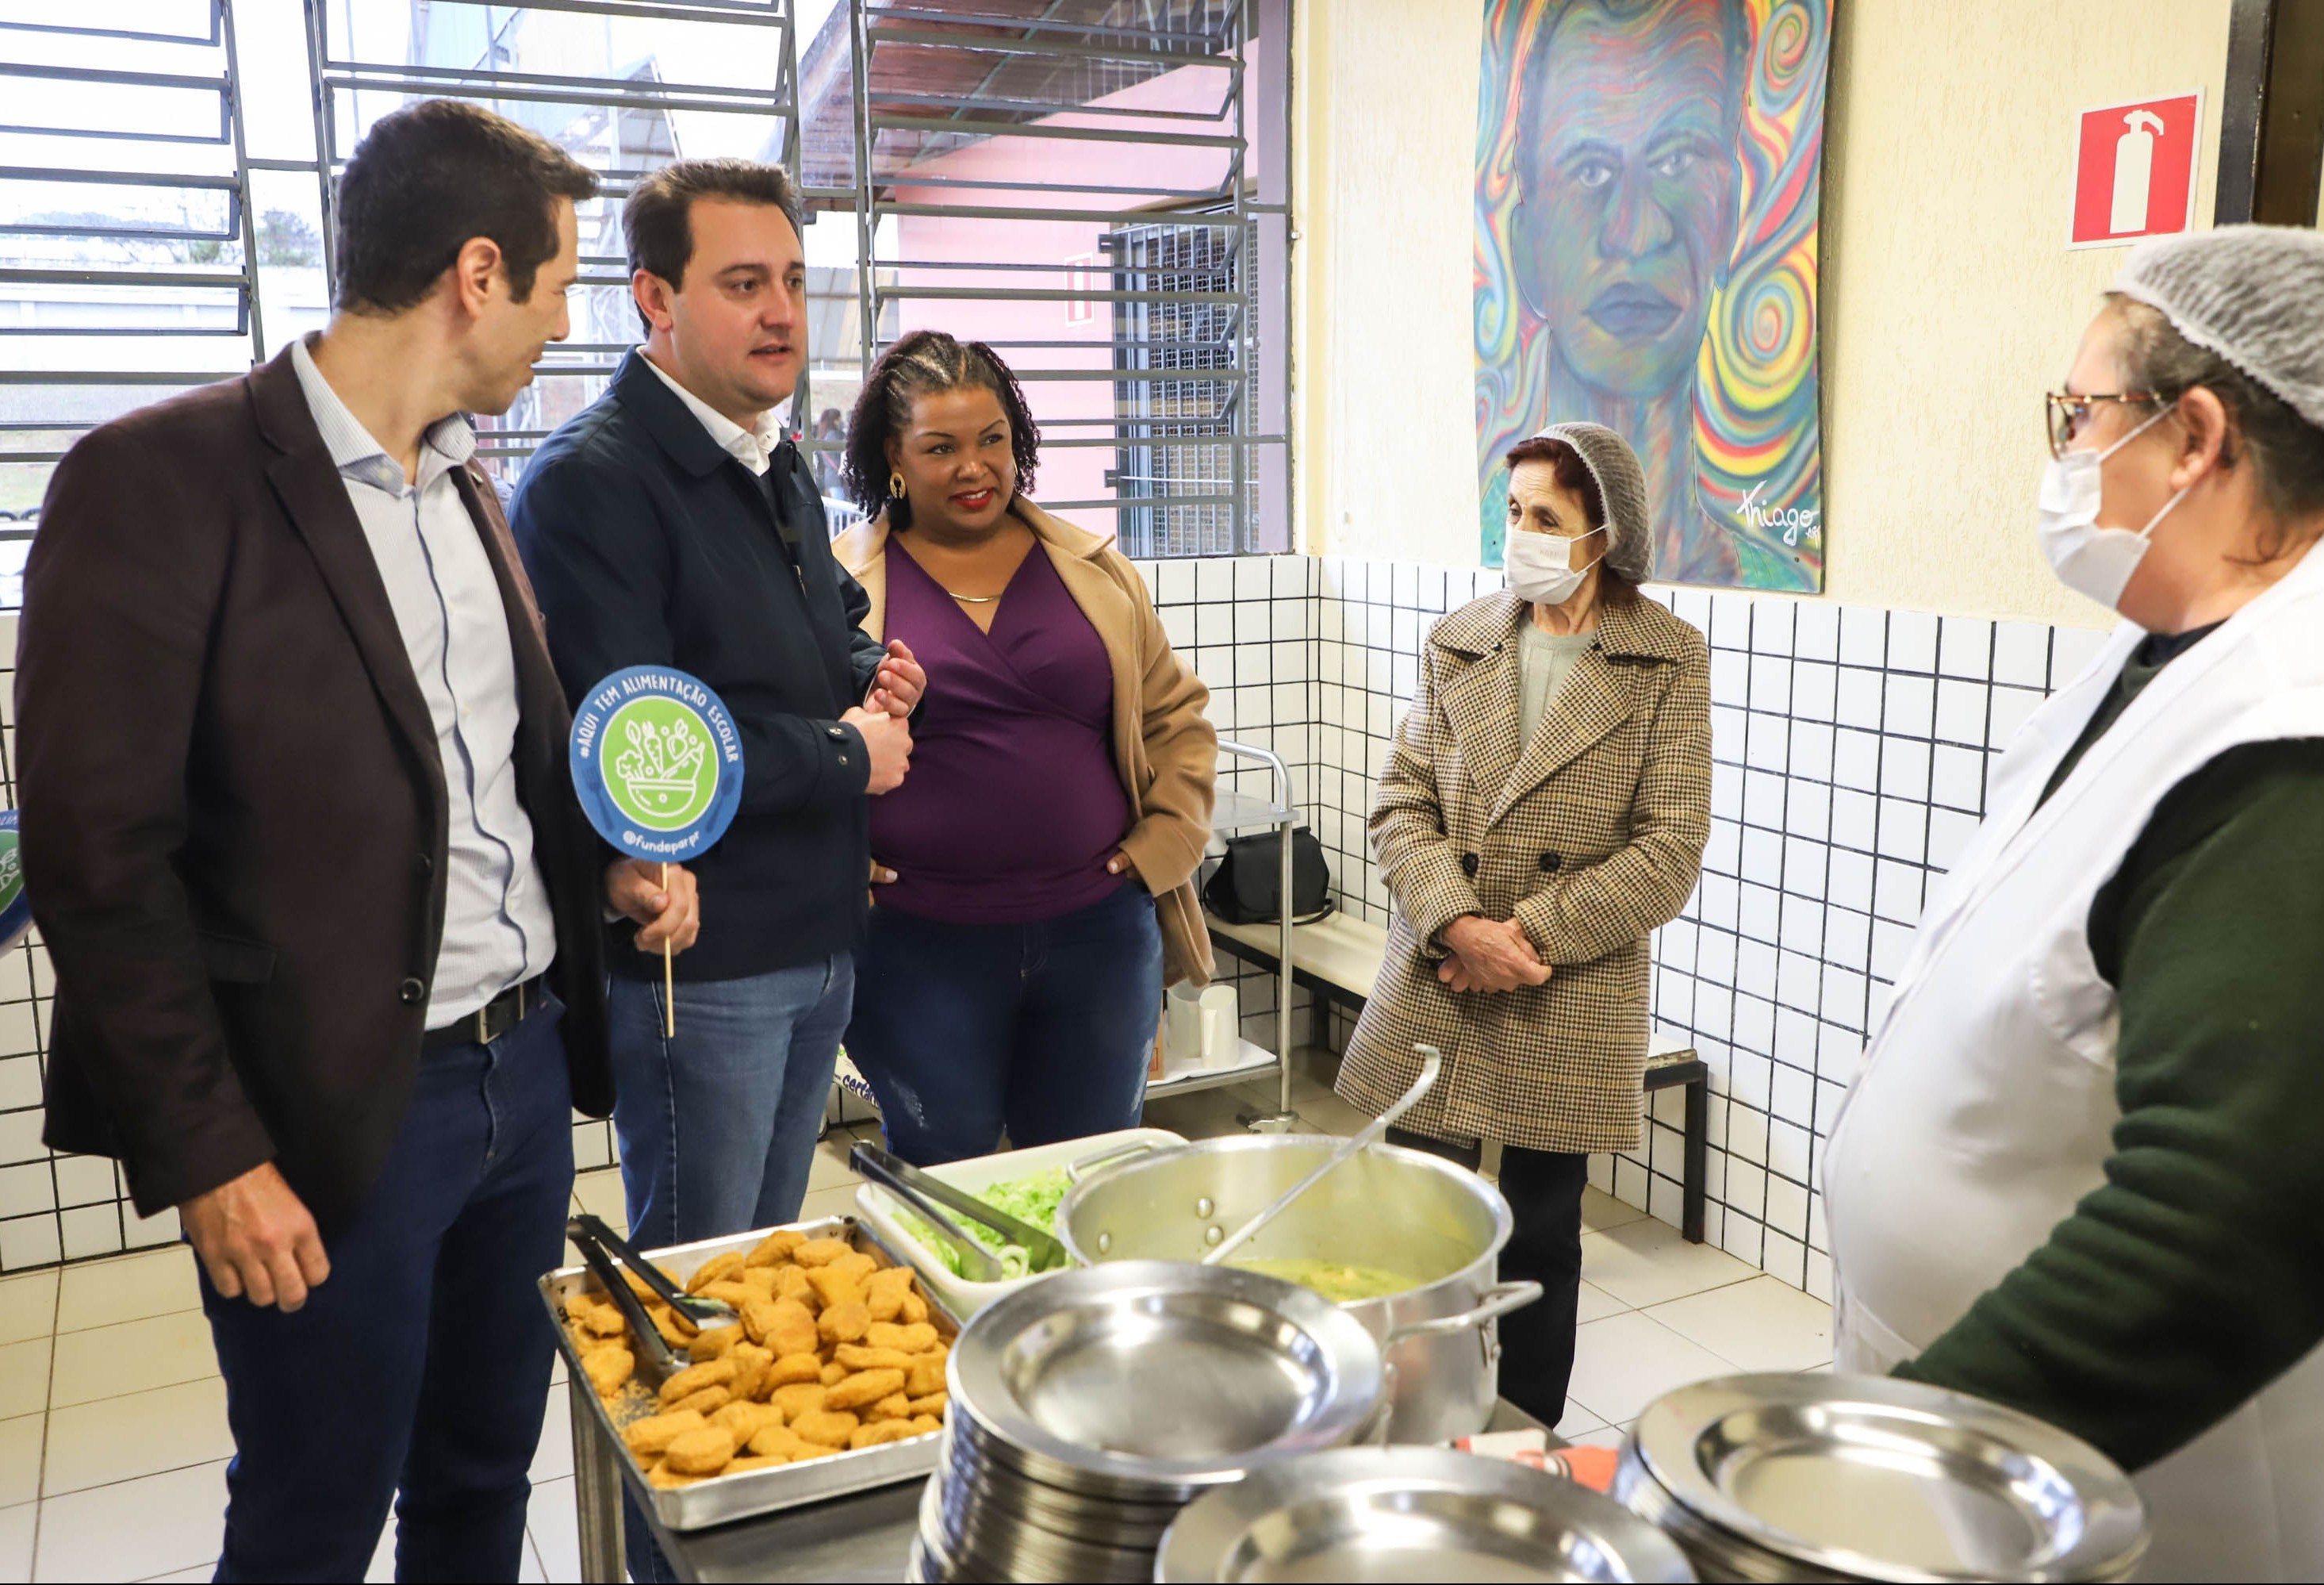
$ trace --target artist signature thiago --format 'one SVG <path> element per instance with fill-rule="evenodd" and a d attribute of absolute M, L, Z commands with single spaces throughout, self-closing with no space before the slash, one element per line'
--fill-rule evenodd
<path fill-rule="evenodd" d="M 1818 510 L 1795 508 L 1771 509 L 1759 503 L 1758 498 L 1766 484 L 1764 481 L 1755 485 L 1736 509 L 1738 517 L 1753 529 L 1780 530 L 1784 545 L 1796 547 L 1803 534 L 1812 539 L 1817 531 Z"/>

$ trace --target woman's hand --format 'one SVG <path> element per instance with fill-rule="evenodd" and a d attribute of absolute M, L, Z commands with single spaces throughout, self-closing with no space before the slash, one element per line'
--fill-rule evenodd
<path fill-rule="evenodd" d="M 878 907 L 876 889 L 879 886 L 893 883 L 898 878 L 898 871 L 882 865 L 875 857 L 870 863 L 870 878 L 872 888 L 867 894 L 871 907 Z"/>
<path fill-rule="evenodd" d="M 1108 861 L 1106 868 L 1109 874 L 1125 877 L 1142 883 L 1142 880 L 1133 862 L 1126 851 L 1119 851 Z"/>
<path fill-rule="evenodd" d="M 1547 982 L 1552 970 L 1541 961 L 1530 940 L 1514 921 L 1497 921 L 1472 915 L 1458 918 L 1442 931 L 1442 937 L 1453 954 L 1439 964 L 1439 979 L 1456 991 L 1503 992 Z"/>
<path fill-rule="evenodd" d="M 865 707 L 898 717 L 908 717 L 923 697 L 927 680 L 925 671 L 903 640 L 890 640 L 886 645 L 887 654 L 878 667 Z"/>

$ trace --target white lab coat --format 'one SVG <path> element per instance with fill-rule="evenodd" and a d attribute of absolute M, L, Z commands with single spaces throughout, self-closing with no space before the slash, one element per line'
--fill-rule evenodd
<path fill-rule="evenodd" d="M 2001 761 L 1992 783 L 1987 819 L 1931 905 L 1825 1155 L 1823 1182 L 1836 1270 L 1839 1368 L 1879 1372 L 1918 1354 L 2043 1242 L 2083 1195 L 2100 1184 L 2115 1122 L 2118 1002 L 2091 960 L 2086 925 L 2095 893 L 2116 871 L 2163 795 L 2229 747 L 2285 737 L 2324 737 L 2324 554 L 2310 553 L 2291 574 L 2154 678 L 2038 812 L 2034 802 L 2144 634 L 2126 623 L 2084 674 L 2040 709 Z M 2324 1349 L 2318 1350 L 2194 1442 L 2137 1476 L 2154 1534 L 2145 1579 L 2292 1580 L 2324 1578 Z"/>

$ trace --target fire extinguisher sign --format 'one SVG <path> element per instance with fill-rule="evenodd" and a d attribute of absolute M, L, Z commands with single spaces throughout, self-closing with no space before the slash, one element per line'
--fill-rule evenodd
<path fill-rule="evenodd" d="M 2083 110 L 2079 113 L 2070 248 L 2117 246 L 2145 237 L 2183 232 L 2192 224 L 2200 122 L 2200 92 Z"/>

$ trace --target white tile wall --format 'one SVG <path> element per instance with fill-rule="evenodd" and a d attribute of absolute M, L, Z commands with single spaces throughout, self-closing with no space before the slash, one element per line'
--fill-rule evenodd
<path fill-rule="evenodd" d="M 2103 633 L 1680 588 L 1656 594 L 1709 636 L 1712 647 L 1713 822 L 1700 886 L 1681 917 L 1655 935 L 1655 1014 L 1659 1028 L 1692 1042 L 1711 1070 L 1709 1242 L 1827 1299 L 1831 1267 L 1817 1179 L 1821 1150 L 1935 876 L 1955 858 L 1981 815 L 1988 764 L 2046 693 L 2071 680 L 2104 641 Z M 1317 822 L 1349 910 L 1384 921 L 1388 904 L 1365 841 L 1374 775 L 1409 698 L 1421 641 L 1435 614 L 1499 585 L 1499 574 L 1323 558 L 1316 604 Z M 1683 1097 L 1659 1092 L 1644 1150 L 1592 1163 L 1594 1184 L 1665 1221 L 1678 1221 Z"/>
<path fill-rule="evenodd" d="M 1988 761 L 2048 691 L 2072 678 L 2104 640 L 2101 633 L 1678 589 L 1659 594 L 1713 644 L 1714 821 L 1702 881 L 1683 917 L 1656 934 L 1655 1016 L 1661 1027 L 1692 1040 L 1712 1070 L 1710 1240 L 1821 1296 L 1830 1293 L 1816 1154 L 1903 954 L 1932 875 L 1951 861 L 1981 812 Z M 1336 558 L 1265 557 L 1139 563 L 1168 634 L 1213 690 L 1210 715 L 1223 737 L 1272 750 L 1286 761 L 1305 817 L 1325 848 L 1342 908 L 1383 924 L 1391 903 L 1371 859 L 1366 826 L 1378 769 L 1414 689 L 1421 643 L 1437 616 L 1500 585 L 1499 572 Z M 175 1237 L 174 1216 L 136 1220 L 107 1161 L 52 1157 L 38 1141 L 50 970 L 36 941 L 0 957 L 0 1272 L 104 1254 Z M 1597 1185 L 1667 1221 L 1677 1221 L 1681 1096 L 1663 1092 L 1644 1150 L 1593 1164 Z M 1222 956 L 1221 969 L 1240 988 L 1244 1037 L 1273 1048 L 1276 981 Z M 1296 992 L 1294 1041 L 1340 1043 L 1349 1021 L 1337 1009 L 1318 1026 L 1305 990 Z M 0 674 L 0 802 L 14 797 L 13 675 Z M 610 1124 L 576 1118 L 576 1160 L 585 1170 L 613 1160 Z M 0 657 L 14 656 L 14 620 L 0 616 Z M 1265 771 L 1236 772 L 1246 791 L 1265 793 Z"/>

